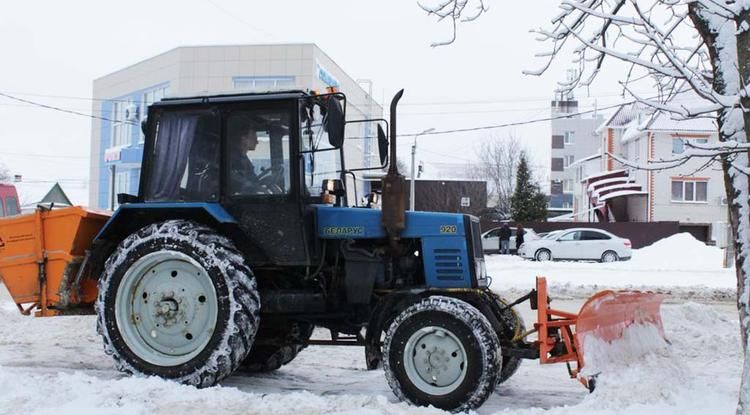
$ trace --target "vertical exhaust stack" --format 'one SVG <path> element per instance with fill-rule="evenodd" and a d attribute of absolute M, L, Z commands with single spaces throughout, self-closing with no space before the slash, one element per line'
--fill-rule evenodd
<path fill-rule="evenodd" d="M 391 247 L 396 251 L 398 241 L 401 233 L 405 228 L 406 193 L 405 184 L 405 177 L 399 173 L 397 165 L 396 135 L 396 107 L 403 94 L 404 90 L 402 88 L 393 98 L 390 105 L 390 166 L 387 174 L 382 180 L 382 222 L 388 236 Z"/>

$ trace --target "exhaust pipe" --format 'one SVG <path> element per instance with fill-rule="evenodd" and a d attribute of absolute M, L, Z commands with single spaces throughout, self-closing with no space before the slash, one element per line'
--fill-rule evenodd
<path fill-rule="evenodd" d="M 390 156 L 391 164 L 389 167 L 389 174 L 394 174 L 398 175 L 396 143 L 397 133 L 396 134 L 397 129 L 396 124 L 397 120 L 396 113 L 396 107 L 404 92 L 404 89 L 400 89 L 393 98 L 390 105 Z"/>
<path fill-rule="evenodd" d="M 406 194 L 405 181 L 405 177 L 398 172 L 397 162 L 396 137 L 396 107 L 403 94 L 403 89 L 396 93 L 391 102 L 390 107 L 390 166 L 387 174 L 382 180 L 382 222 L 388 236 L 390 245 L 395 256 L 398 251 L 398 243 L 401 233 L 405 228 Z"/>

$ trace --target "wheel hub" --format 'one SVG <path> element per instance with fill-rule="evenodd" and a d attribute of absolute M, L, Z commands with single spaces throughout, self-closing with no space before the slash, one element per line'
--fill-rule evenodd
<path fill-rule="evenodd" d="M 461 384 L 466 374 L 466 353 L 462 344 L 454 334 L 442 327 L 425 327 L 412 335 L 407 342 L 404 356 L 406 372 L 412 382 L 421 389 L 432 394 L 440 395 L 449 393 Z"/>
<path fill-rule="evenodd" d="M 180 252 L 160 251 L 145 256 L 134 263 L 124 275 L 117 292 L 115 307 L 118 328 L 128 346 L 142 359 L 161 366 L 171 366 L 185 363 L 200 353 L 213 335 L 218 313 L 215 290 L 207 272 L 197 261 Z"/>

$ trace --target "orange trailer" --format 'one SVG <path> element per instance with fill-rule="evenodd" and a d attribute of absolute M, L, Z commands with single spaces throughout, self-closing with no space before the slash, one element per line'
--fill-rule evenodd
<path fill-rule="evenodd" d="M 92 305 L 97 296 L 96 279 L 89 278 L 87 265 L 88 251 L 93 239 L 109 218 L 111 213 L 76 207 L 52 210 L 39 208 L 34 213 L 0 219 L 0 276 L 20 311 L 27 316 L 33 311 L 36 316 L 49 316 L 63 314 L 93 313 Z"/>

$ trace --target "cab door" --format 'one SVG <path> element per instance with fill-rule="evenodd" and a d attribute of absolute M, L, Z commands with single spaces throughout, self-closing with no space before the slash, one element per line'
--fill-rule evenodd
<path fill-rule="evenodd" d="M 223 168 L 222 195 L 223 206 L 238 220 L 241 229 L 251 242 L 247 248 L 252 254 L 248 261 L 252 264 L 309 265 L 309 254 L 300 195 L 297 168 L 298 152 L 293 144 L 297 142 L 298 130 L 296 100 L 271 100 L 231 105 L 222 109 Z"/>

